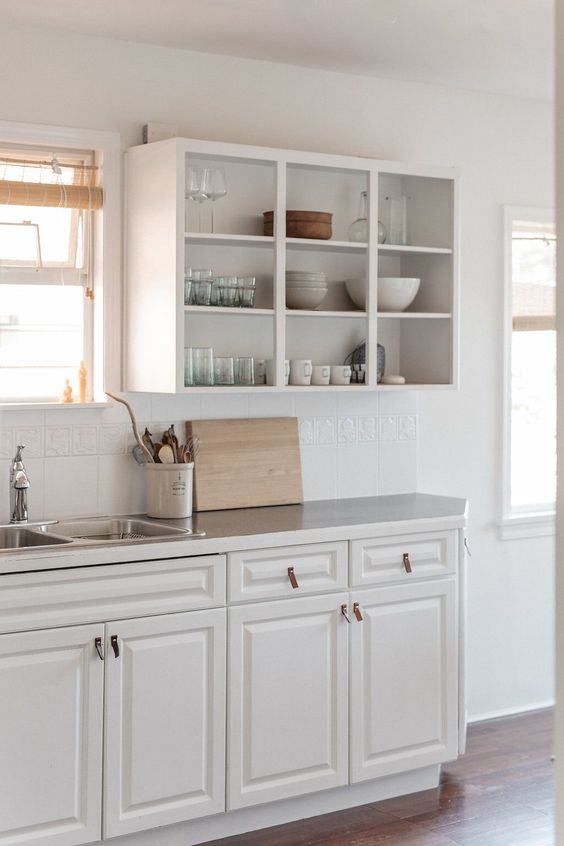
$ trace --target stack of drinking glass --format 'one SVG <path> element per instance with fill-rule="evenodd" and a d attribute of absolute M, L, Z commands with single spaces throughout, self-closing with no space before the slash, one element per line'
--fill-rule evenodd
<path fill-rule="evenodd" d="M 198 269 L 188 268 L 185 274 L 184 285 L 184 301 L 186 305 L 232 307 L 250 308 L 254 307 L 254 302 L 256 283 L 256 278 L 252 276 L 214 276 L 212 269 Z"/>
<path fill-rule="evenodd" d="M 265 359 L 255 359 L 251 356 L 214 356 L 213 347 L 201 348 L 192 347 L 184 349 L 184 386 L 218 386 L 241 385 L 250 386 L 266 383 L 266 370 Z"/>

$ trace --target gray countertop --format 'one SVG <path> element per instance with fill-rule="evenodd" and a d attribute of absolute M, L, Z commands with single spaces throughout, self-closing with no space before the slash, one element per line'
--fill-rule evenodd
<path fill-rule="evenodd" d="M 179 536 L 138 540 L 127 542 L 103 541 L 79 541 L 63 546 L 0 551 L 0 574 L 21 573 L 30 571 L 59 569 L 222 553 L 239 550 L 396 534 L 405 531 L 427 531 L 464 527 L 466 520 L 467 501 L 463 499 L 416 493 L 361 498 L 313 501 L 298 505 L 261 507 L 198 513 L 186 520 L 154 520 L 160 524 L 206 532 L 205 537 Z M 134 515 L 148 520 L 144 515 Z"/>
<path fill-rule="evenodd" d="M 300 505 L 276 506 L 196 513 L 190 521 L 171 521 L 171 525 L 189 525 L 192 529 L 205 531 L 208 538 L 239 537 L 248 535 L 303 531 L 341 527 L 352 527 L 372 524 L 452 518 L 464 519 L 466 511 L 466 500 L 418 493 L 385 496 L 312 501 Z"/>

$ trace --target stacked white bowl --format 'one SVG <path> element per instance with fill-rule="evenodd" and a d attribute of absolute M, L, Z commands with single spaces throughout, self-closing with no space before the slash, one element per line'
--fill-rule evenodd
<path fill-rule="evenodd" d="M 326 275 L 324 272 L 300 271 L 286 271 L 286 303 L 288 308 L 293 309 L 302 309 L 307 310 L 317 308 L 323 302 L 328 290 L 326 282 Z"/>

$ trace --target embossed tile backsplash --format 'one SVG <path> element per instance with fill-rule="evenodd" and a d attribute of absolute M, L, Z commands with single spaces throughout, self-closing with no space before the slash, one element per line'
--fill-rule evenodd
<path fill-rule="evenodd" d="M 205 417 L 270 416 L 298 416 L 305 499 L 361 496 L 414 491 L 418 488 L 416 478 L 418 422 L 417 393 L 354 394 L 350 393 L 258 394 L 204 397 L 129 394 L 142 432 L 146 425 L 156 438 L 173 422 L 180 438 L 183 433 L 183 421 Z M 45 411 L 0 411 L 0 523 L 7 516 L 8 470 L 16 443 L 25 443 L 24 458 L 28 463 L 32 485 L 29 496 L 30 514 L 34 517 L 67 517 L 114 513 L 142 513 L 144 509 L 144 471 L 130 455 L 134 440 L 125 410 L 117 405 L 106 409 L 56 409 Z"/>

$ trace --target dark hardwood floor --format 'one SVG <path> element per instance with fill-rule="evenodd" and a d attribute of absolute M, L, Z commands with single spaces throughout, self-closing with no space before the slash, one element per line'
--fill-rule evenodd
<path fill-rule="evenodd" d="M 465 846 L 553 846 L 553 766 L 550 760 L 552 736 L 552 711 L 546 710 L 477 724 L 470 727 L 466 754 L 456 762 L 444 767 L 441 784 L 437 789 L 423 792 L 216 841 L 213 846 L 406 846 L 451 846 L 456 843 Z"/>

